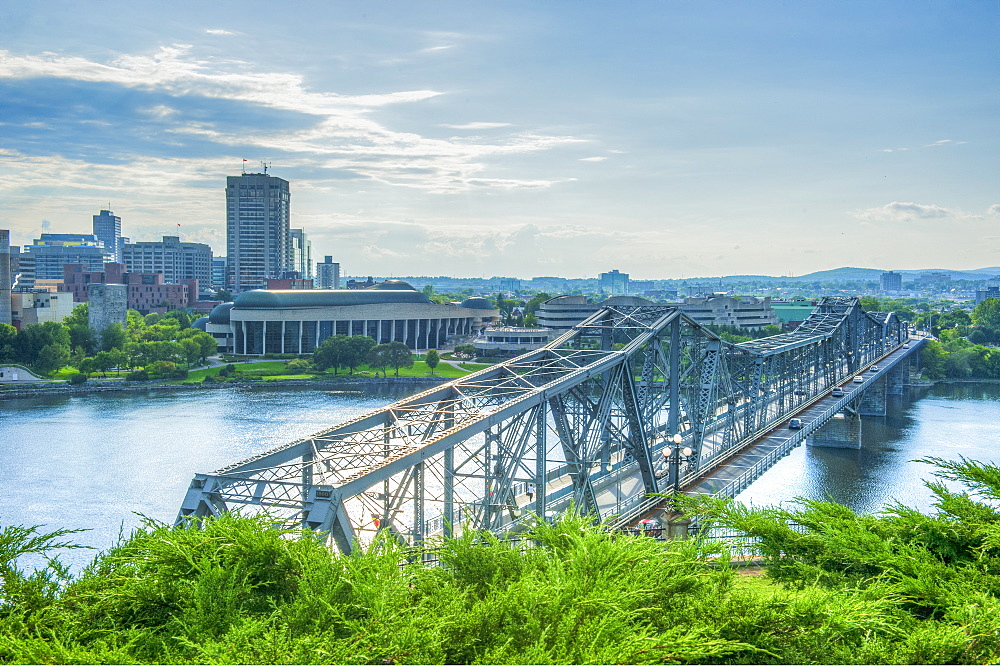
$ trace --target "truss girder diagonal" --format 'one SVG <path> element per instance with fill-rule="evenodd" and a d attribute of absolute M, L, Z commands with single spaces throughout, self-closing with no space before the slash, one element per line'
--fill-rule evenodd
<path fill-rule="evenodd" d="M 182 505 L 177 522 L 234 510 L 267 512 L 277 524 L 325 532 L 345 552 L 382 530 L 413 544 L 435 534 L 450 535 L 465 529 L 509 530 L 527 515 L 561 511 L 571 504 L 600 516 L 623 512 L 621 502 L 609 509 L 608 489 L 629 480 L 636 499 L 661 490 L 662 462 L 667 439 L 677 433 L 692 450 L 680 478 L 688 482 L 736 452 L 791 410 L 903 341 L 905 329 L 893 314 L 865 313 L 856 299 L 824 299 L 796 331 L 740 344 L 727 343 L 676 308 L 664 306 L 613 306 L 602 309 L 541 349 L 403 399 L 381 409 L 210 473 L 195 475 Z"/>

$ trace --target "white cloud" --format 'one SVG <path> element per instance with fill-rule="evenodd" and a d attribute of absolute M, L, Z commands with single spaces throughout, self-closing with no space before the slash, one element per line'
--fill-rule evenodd
<path fill-rule="evenodd" d="M 601 162 L 607 160 L 608 158 L 604 156 L 596 156 L 592 157 L 579 158 L 579 161 L 592 162 Z"/>
<path fill-rule="evenodd" d="M 447 50 L 454 48 L 454 45 L 443 45 L 439 46 L 429 47 L 421 50 L 421 52 L 437 52 Z"/>
<path fill-rule="evenodd" d="M 223 29 L 206 29 L 205 31 L 207 34 L 214 35 L 228 36 L 238 34 L 235 32 Z"/>
<path fill-rule="evenodd" d="M 496 128 L 510 127 L 512 123 L 494 122 L 472 122 L 464 124 L 442 124 L 439 126 L 453 129 L 468 130 L 495 129 Z"/>
<path fill-rule="evenodd" d="M 991 216 L 1000 216 L 1000 204 L 993 204 L 988 209 L 987 214 Z"/>
<path fill-rule="evenodd" d="M 866 209 L 855 213 L 855 217 L 869 221 L 904 222 L 919 219 L 928 219 L 950 217 L 955 216 L 957 212 L 940 206 L 919 204 L 910 202 L 892 202 L 883 206 Z"/>
<path fill-rule="evenodd" d="M 311 127 L 291 132 L 241 130 L 237 132 L 222 131 L 213 123 L 193 122 L 179 114 L 167 131 L 177 136 L 192 135 L 234 147 L 236 155 L 251 147 L 294 154 L 282 164 L 297 160 L 304 164 L 347 172 L 384 183 L 436 192 L 458 192 L 473 189 L 534 189 L 552 186 L 558 179 L 491 178 L 485 175 L 492 161 L 503 156 L 543 151 L 582 141 L 572 137 L 549 136 L 526 132 L 502 135 L 487 141 L 480 137 L 437 139 L 410 132 L 397 132 L 372 119 L 373 111 L 383 106 L 424 101 L 442 93 L 430 90 L 399 91 L 366 95 L 347 95 L 309 90 L 299 74 L 261 71 L 247 63 L 196 59 L 187 45 L 160 46 L 153 54 L 123 55 L 108 64 L 50 53 L 22 57 L 0 49 L 0 78 L 59 78 L 106 83 L 167 93 L 184 99 L 184 104 L 197 106 L 197 97 L 236 100 L 268 108 L 290 111 L 317 117 Z M 482 130 L 509 127 L 509 122 L 474 122 L 447 127 Z M 160 121 L 168 118 L 174 110 L 163 104 L 143 110 Z"/>

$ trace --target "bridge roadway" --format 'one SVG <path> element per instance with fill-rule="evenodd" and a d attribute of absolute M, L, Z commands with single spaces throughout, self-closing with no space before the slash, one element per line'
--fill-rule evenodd
<path fill-rule="evenodd" d="M 788 416 L 742 451 L 681 488 L 684 493 L 692 495 L 700 494 L 719 495 L 733 497 L 743 490 L 776 462 L 805 440 L 836 414 L 860 400 L 862 394 L 908 355 L 917 353 L 925 338 L 911 337 L 905 346 L 900 346 L 837 383 L 844 392 L 842 397 L 832 396 L 832 386 Z M 792 417 L 801 419 L 802 429 L 787 428 Z M 854 378 L 859 376 L 865 379 L 860 383 L 854 382 Z M 873 374 L 870 369 L 873 365 L 879 368 Z"/>

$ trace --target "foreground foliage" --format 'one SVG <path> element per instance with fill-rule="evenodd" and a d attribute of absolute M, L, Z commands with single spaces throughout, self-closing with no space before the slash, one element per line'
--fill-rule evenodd
<path fill-rule="evenodd" d="M 719 545 L 695 540 L 662 543 L 645 537 L 606 533 L 574 515 L 536 529 L 529 540 L 502 542 L 484 534 L 443 541 L 434 550 L 441 568 L 406 561 L 414 556 L 385 537 L 352 557 L 333 554 L 315 537 L 282 535 L 261 518 L 221 517 L 199 528 L 175 529 L 150 521 L 73 578 L 55 560 L 28 574 L 17 567 L 18 555 L 43 554 L 66 545 L 67 533 L 40 534 L 36 529 L 9 527 L 0 532 L 0 663 L 364 663 L 371 664 L 722 663 L 987 663 L 1000 659 L 1000 516 L 991 504 L 1000 499 L 1000 470 L 972 462 L 936 462 L 945 478 L 965 483 L 975 497 L 932 483 L 940 511 L 933 517 L 895 506 L 879 516 L 861 517 L 834 503 L 804 502 L 799 510 L 748 510 L 732 503 L 703 502 L 693 509 L 709 521 L 758 535 L 770 577 L 744 577 L 723 557 L 708 557 Z M 788 528 L 789 519 L 808 527 L 805 535 Z"/>

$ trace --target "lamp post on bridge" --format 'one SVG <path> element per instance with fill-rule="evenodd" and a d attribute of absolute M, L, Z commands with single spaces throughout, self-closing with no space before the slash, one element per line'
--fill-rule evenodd
<path fill-rule="evenodd" d="M 694 452 L 688 447 L 681 447 L 684 438 L 679 434 L 674 434 L 669 441 L 673 444 L 664 447 L 663 452 L 668 473 L 667 485 L 669 492 L 675 493 L 679 490 L 681 461 L 686 461 Z"/>

